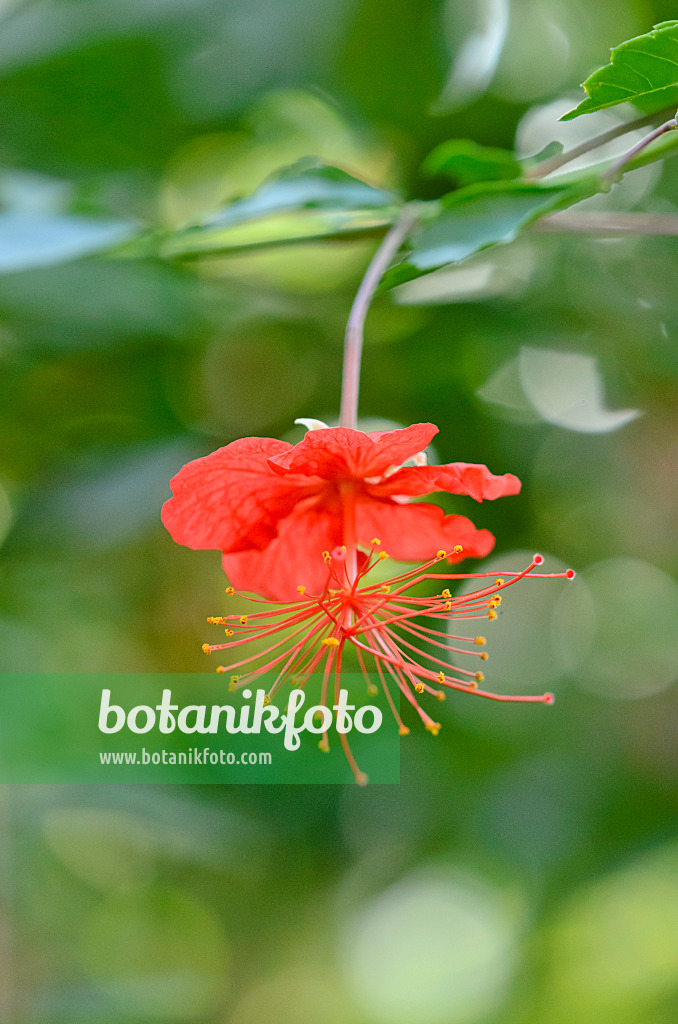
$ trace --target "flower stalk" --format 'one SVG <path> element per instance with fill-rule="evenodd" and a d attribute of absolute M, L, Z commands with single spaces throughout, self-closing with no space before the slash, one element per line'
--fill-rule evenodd
<path fill-rule="evenodd" d="M 345 333 L 340 418 L 340 426 L 356 429 L 357 425 L 360 375 L 365 320 L 371 301 L 384 274 L 417 220 L 417 214 L 413 205 L 405 205 L 398 218 L 386 234 L 369 265 L 356 294 L 349 316 Z"/>

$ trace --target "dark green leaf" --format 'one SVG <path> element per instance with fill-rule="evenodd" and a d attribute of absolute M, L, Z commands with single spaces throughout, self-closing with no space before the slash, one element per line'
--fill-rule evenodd
<path fill-rule="evenodd" d="M 430 176 L 443 175 L 452 179 L 461 187 L 482 181 L 508 180 L 516 178 L 521 175 L 521 166 L 512 153 L 506 150 L 478 145 L 470 140 L 449 140 L 436 147 L 424 160 L 422 170 Z"/>
<path fill-rule="evenodd" d="M 560 120 L 569 120 L 586 113 L 602 110 L 620 103 L 630 101 L 649 111 L 678 104 L 678 20 L 659 23 L 651 32 L 627 41 L 611 50 L 611 63 L 595 71 L 583 84 L 588 96 L 578 107 L 564 115 Z"/>
<path fill-rule="evenodd" d="M 440 214 L 413 236 L 413 248 L 404 265 L 396 268 L 397 274 L 388 275 L 387 285 L 391 286 L 419 273 L 425 273 L 448 264 L 461 262 L 481 250 L 497 244 L 510 242 L 525 228 L 541 216 L 579 201 L 597 190 L 597 182 L 587 179 L 562 185 L 546 185 L 522 182 L 499 182 L 474 185 L 449 195 L 443 199 Z M 408 274 L 409 267 L 414 268 L 415 273 Z"/>

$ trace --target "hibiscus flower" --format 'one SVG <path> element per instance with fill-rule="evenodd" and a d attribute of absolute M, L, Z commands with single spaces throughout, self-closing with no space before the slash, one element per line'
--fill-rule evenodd
<path fill-rule="evenodd" d="M 378 537 L 391 557 L 400 561 L 426 562 L 440 550 L 448 552 L 448 562 L 488 555 L 495 543 L 490 531 L 476 528 L 466 516 L 445 514 L 439 506 L 411 500 L 438 492 L 467 495 L 478 501 L 519 493 L 521 483 L 514 474 L 494 475 L 483 465 L 455 463 L 428 467 L 424 451 L 438 430 L 432 423 L 420 423 L 401 429 L 368 433 L 344 427 L 310 429 L 298 445 L 270 438 L 242 438 L 184 466 L 170 483 L 174 496 L 164 505 L 161 519 L 175 541 L 191 548 L 222 550 L 224 570 L 235 587 L 275 601 L 297 600 L 299 584 L 318 594 L 327 585 L 327 568 L 320 555 L 344 544 L 350 554 L 357 551 L 356 567 L 363 565 L 373 537 Z"/>

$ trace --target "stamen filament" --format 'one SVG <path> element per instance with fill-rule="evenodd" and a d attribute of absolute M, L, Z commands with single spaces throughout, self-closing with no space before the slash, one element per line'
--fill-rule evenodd
<path fill-rule="evenodd" d="M 370 657 L 401 735 L 408 734 L 391 691 L 393 685 L 418 715 L 429 732 L 436 736 L 440 728 L 416 699 L 423 694 L 444 700 L 444 690 L 454 690 L 501 702 L 528 703 L 552 703 L 553 695 L 500 694 L 478 688 L 484 679 L 483 673 L 452 665 L 448 659 L 452 654 L 487 659 L 485 636 L 459 636 L 437 627 L 455 620 L 496 619 L 502 591 L 525 578 L 542 579 L 573 578 L 573 571 L 545 574 L 532 571 L 544 561 L 539 555 L 521 572 L 437 573 L 427 571 L 447 555 L 442 551 L 426 563 L 393 577 L 388 583 L 365 584 L 365 580 L 385 554 L 376 542 L 359 568 L 351 566 L 351 524 L 347 524 L 346 545 L 322 555 L 327 567 L 327 580 L 322 592 L 314 595 L 300 587 L 300 599 L 290 604 L 265 602 L 260 599 L 240 597 L 266 607 L 252 613 L 214 617 L 207 621 L 226 627 L 226 633 L 234 638 L 222 644 L 204 644 L 205 651 L 233 651 L 278 635 L 276 641 L 216 671 L 227 672 L 247 667 L 246 673 L 232 677 L 231 689 L 242 689 L 256 679 L 275 670 L 275 677 L 266 695 L 269 701 L 287 681 L 303 689 L 315 671 L 322 670 L 319 707 L 328 708 L 331 676 L 334 680 L 335 704 L 339 698 L 345 646 L 350 643 L 370 693 L 374 692 L 366 658 Z M 339 734 L 342 748 L 357 781 L 362 785 L 368 780 L 357 764 L 345 734 Z M 455 596 L 446 586 L 451 580 L 480 580 L 480 589 Z M 426 583 L 439 585 L 442 592 L 428 596 L 409 593 L 413 587 Z M 329 731 L 324 730 L 318 746 L 329 751 Z M 470 649 L 453 645 L 468 644 Z"/>

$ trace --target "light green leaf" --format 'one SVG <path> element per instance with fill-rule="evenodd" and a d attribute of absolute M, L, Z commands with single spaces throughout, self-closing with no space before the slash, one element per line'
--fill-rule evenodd
<path fill-rule="evenodd" d="M 234 201 L 206 222 L 206 226 L 224 226 L 293 209 L 329 209 L 340 210 L 379 207 L 392 204 L 395 200 L 392 193 L 374 187 L 339 168 L 322 163 L 312 158 L 307 158 L 282 169 L 269 177 L 248 197 Z"/>
<path fill-rule="evenodd" d="M 611 63 L 595 71 L 583 84 L 588 96 L 578 107 L 564 115 L 560 120 L 569 120 L 584 114 L 602 110 L 620 103 L 630 101 L 647 111 L 658 110 L 678 103 L 678 20 L 659 23 L 651 32 L 624 42 L 611 51 Z"/>
<path fill-rule="evenodd" d="M 521 173 L 521 166 L 512 153 L 506 150 L 482 146 L 470 140 L 448 140 L 439 145 L 427 156 L 422 165 L 422 170 L 428 175 L 443 175 L 454 180 L 461 187 L 480 181 L 507 180 L 519 177 Z"/>
<path fill-rule="evenodd" d="M 390 223 L 397 212 L 398 201 L 394 194 L 374 187 L 338 168 L 321 163 L 314 159 L 306 159 L 283 169 L 267 179 L 252 195 L 236 200 L 200 224 L 164 234 L 159 238 L 147 240 L 151 249 L 166 257 L 198 257 L 264 247 L 321 240 L 325 237 L 362 235 Z"/>
<path fill-rule="evenodd" d="M 0 213 L 0 274 L 16 272 L 70 261 L 88 255 L 104 251 L 127 240 L 135 231 L 134 226 L 126 222 L 82 217 L 65 214 L 34 213 L 27 211 L 10 211 Z"/>

